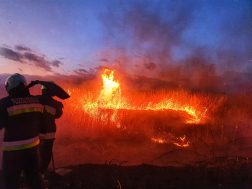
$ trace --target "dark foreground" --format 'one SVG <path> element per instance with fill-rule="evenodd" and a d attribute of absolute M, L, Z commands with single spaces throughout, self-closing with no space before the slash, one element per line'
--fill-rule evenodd
<path fill-rule="evenodd" d="M 118 162 L 114 160 L 104 165 L 96 164 L 89 164 L 65 167 L 64 169 L 56 169 L 56 172 L 52 171 L 48 172 L 45 178 L 49 181 L 48 188 L 51 189 L 117 189 L 167 189 L 171 188 L 176 189 L 241 189 L 252 189 L 252 178 L 251 169 L 252 165 L 250 162 L 244 163 L 240 163 L 233 162 L 220 165 L 208 164 L 206 167 L 206 164 L 190 166 L 176 167 L 160 167 L 152 165 L 144 164 L 137 166 L 123 166 L 128 162 Z M 62 177 L 60 174 L 59 170 L 63 171 Z M 63 173 L 67 170 L 71 170 L 71 172 Z M 112 163 L 116 162 L 116 164 Z"/>

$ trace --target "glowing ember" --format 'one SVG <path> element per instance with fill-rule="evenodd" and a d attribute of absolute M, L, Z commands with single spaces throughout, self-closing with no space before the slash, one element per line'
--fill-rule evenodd
<path fill-rule="evenodd" d="M 185 142 L 186 136 L 182 137 L 176 138 L 172 135 L 169 133 L 168 137 L 166 136 L 162 138 L 151 138 L 152 141 L 158 143 L 162 144 L 165 143 L 172 143 L 177 146 L 182 147 L 188 147 L 190 142 L 189 141 Z"/>
<path fill-rule="evenodd" d="M 151 138 L 151 140 L 157 143 L 161 143 L 161 144 L 165 143 L 165 140 L 161 139 L 159 139 Z"/>

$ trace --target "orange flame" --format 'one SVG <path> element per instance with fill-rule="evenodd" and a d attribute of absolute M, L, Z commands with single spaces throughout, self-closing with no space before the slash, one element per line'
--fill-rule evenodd
<path fill-rule="evenodd" d="M 180 147 L 187 147 L 191 144 L 190 143 L 189 141 L 185 142 L 186 136 L 177 138 L 177 139 L 169 133 L 169 138 L 166 137 L 162 138 L 151 138 L 152 141 L 158 143 L 162 144 L 165 143 L 172 143 L 177 146 Z"/>
<path fill-rule="evenodd" d="M 114 123 L 118 129 L 121 127 L 122 116 L 119 115 L 119 110 L 138 110 L 161 111 L 168 110 L 181 111 L 186 112 L 189 116 L 186 117 L 186 123 L 191 123 L 198 124 L 205 123 L 207 119 L 207 112 L 210 107 L 212 110 L 217 108 L 222 102 L 224 98 L 216 99 L 211 103 L 209 103 L 209 99 L 212 99 L 207 96 L 199 96 L 203 99 L 201 99 L 196 95 L 189 95 L 185 92 L 174 92 L 162 94 L 153 95 L 149 98 L 146 99 L 138 96 L 138 99 L 135 99 L 130 96 L 121 96 L 121 90 L 119 81 L 114 80 L 114 70 L 105 69 L 103 74 L 101 74 L 101 78 L 103 85 L 103 87 L 98 96 L 90 92 L 86 94 L 86 100 L 81 99 L 82 110 L 88 115 L 95 121 L 99 123 L 105 124 Z M 178 146 L 185 147 L 189 146 L 189 142 L 185 142 L 185 136 L 180 138 L 177 140 L 172 140 L 173 144 Z M 165 143 L 168 141 L 166 139 L 158 138 L 160 139 L 152 138 L 153 142 L 161 143 Z M 70 94 L 74 92 L 69 90 L 68 93 Z"/>
<path fill-rule="evenodd" d="M 127 102 L 127 99 L 121 97 L 121 90 L 119 81 L 114 81 L 114 71 L 105 69 L 103 74 L 101 75 L 103 82 L 103 88 L 100 93 L 98 101 L 92 102 L 88 102 L 83 105 L 83 110 L 93 117 L 97 118 L 101 117 L 104 122 L 108 117 L 104 111 L 101 116 L 100 114 L 102 109 L 109 109 L 114 111 L 111 117 L 110 115 L 110 120 L 114 122 L 120 128 L 120 123 L 116 121 L 118 120 L 117 113 L 119 109 L 132 110 L 144 110 L 161 111 L 166 110 L 185 111 L 194 118 L 186 121 L 188 123 L 204 123 L 206 115 L 207 109 L 203 108 L 200 110 L 195 109 L 194 107 L 187 104 L 182 105 L 180 102 L 175 99 L 171 98 L 164 98 L 157 102 L 148 102 L 144 104 L 138 105 L 134 105 Z M 109 73 L 109 75 L 106 74 Z"/>
<path fill-rule="evenodd" d="M 100 97 L 98 98 L 105 100 L 111 100 L 116 94 L 119 95 L 121 95 L 117 93 L 120 93 L 120 86 L 119 82 L 113 81 L 114 77 L 114 71 L 111 71 L 107 69 L 105 69 L 104 72 L 104 74 L 101 75 L 103 82 L 103 89 L 101 90 Z M 111 73 L 108 75 L 105 73 L 109 72 Z"/>

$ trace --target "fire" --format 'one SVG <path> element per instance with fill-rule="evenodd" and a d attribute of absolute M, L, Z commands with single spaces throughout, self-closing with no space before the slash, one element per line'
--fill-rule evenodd
<path fill-rule="evenodd" d="M 177 146 L 180 147 L 187 147 L 191 144 L 190 143 L 189 141 L 185 142 L 186 136 L 182 137 L 176 138 L 172 135 L 169 132 L 169 135 L 162 138 L 151 138 L 151 140 L 157 143 L 163 144 L 166 143 L 172 143 Z"/>
<path fill-rule="evenodd" d="M 120 95 L 120 84 L 118 82 L 114 81 L 113 82 L 114 76 L 114 71 L 111 71 L 107 69 L 105 69 L 104 74 L 101 75 L 103 82 L 103 88 L 100 94 L 100 99 L 107 100 L 107 101 L 112 100 L 113 96 L 114 98 L 116 94 L 119 95 Z M 109 75 L 105 74 L 107 73 L 110 72 L 110 74 Z"/>
<path fill-rule="evenodd" d="M 121 128 L 125 129 L 125 126 L 122 127 L 122 120 L 126 119 L 123 115 L 123 111 L 127 110 L 132 111 L 163 111 L 170 110 L 184 112 L 189 116 L 185 117 L 187 124 L 201 124 L 206 122 L 208 117 L 207 113 L 210 108 L 212 111 L 220 106 L 220 105 L 223 100 L 223 98 L 213 100 L 213 103 L 209 103 L 210 97 L 201 95 L 199 99 L 198 96 L 189 94 L 185 92 L 174 92 L 150 95 L 145 98 L 140 95 L 136 98 L 131 96 L 122 96 L 121 89 L 119 81 L 114 81 L 114 71 L 112 70 L 105 69 L 103 74 L 101 74 L 101 78 L 103 87 L 98 96 L 97 96 L 91 92 L 88 93 L 84 100 L 81 101 L 82 109 L 85 113 L 91 117 L 95 121 L 103 125 L 114 123 L 117 128 Z M 178 146 L 185 147 L 189 146 L 189 142 L 185 142 L 185 136 L 180 138 L 177 140 L 173 140 L 162 138 L 157 139 L 153 137 L 152 140 L 153 142 L 162 143 L 166 143 L 169 141 Z M 71 94 L 70 90 L 68 93 Z"/>
<path fill-rule="evenodd" d="M 84 111 L 91 115 L 93 117 L 97 118 L 101 117 L 104 122 L 108 117 L 107 113 L 100 110 L 109 109 L 114 111 L 111 117 L 110 115 L 110 120 L 114 122 L 120 128 L 120 123 L 116 120 L 120 118 L 117 117 L 117 112 L 119 109 L 130 110 L 139 110 L 160 111 L 169 110 L 180 111 L 184 111 L 193 117 L 185 122 L 189 123 L 194 123 L 198 124 L 200 123 L 204 123 L 206 115 L 207 108 L 203 108 L 200 110 L 198 110 L 188 104 L 181 104 L 178 100 L 171 98 L 166 97 L 154 103 L 150 101 L 144 104 L 137 104 L 139 105 L 129 103 L 127 99 L 121 96 L 121 90 L 119 81 L 114 81 L 114 71 L 109 70 L 105 69 L 104 73 L 101 75 L 103 83 L 103 88 L 100 93 L 98 101 L 92 102 L 88 102 L 85 104 L 83 106 Z M 99 114 L 102 112 L 101 116 Z"/>

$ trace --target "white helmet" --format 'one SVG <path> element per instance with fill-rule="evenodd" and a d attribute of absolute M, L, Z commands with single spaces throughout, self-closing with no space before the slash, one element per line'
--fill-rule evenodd
<path fill-rule="evenodd" d="M 24 76 L 19 74 L 20 73 L 16 73 L 12 75 L 7 78 L 5 82 L 5 87 L 7 92 L 9 93 L 10 90 L 14 88 L 19 86 L 21 82 L 22 84 L 23 82 L 24 86 L 27 86 L 27 84 L 26 80 Z"/>

